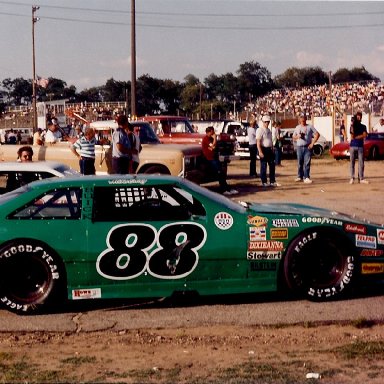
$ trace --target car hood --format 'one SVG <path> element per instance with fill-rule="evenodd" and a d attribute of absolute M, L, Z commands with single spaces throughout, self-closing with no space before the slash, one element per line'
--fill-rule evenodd
<path fill-rule="evenodd" d="M 254 213 L 255 214 L 265 214 L 288 215 L 295 215 L 308 216 L 330 218 L 336 220 L 340 220 L 357 222 L 362 223 L 368 223 L 361 219 L 342 213 L 321 208 L 305 205 L 293 203 L 287 203 L 283 204 L 279 203 L 266 203 L 262 204 L 256 203 L 247 203 L 247 207 L 250 215 Z"/>

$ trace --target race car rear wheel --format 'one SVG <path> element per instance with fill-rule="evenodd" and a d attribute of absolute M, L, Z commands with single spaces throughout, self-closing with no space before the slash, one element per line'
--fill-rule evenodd
<path fill-rule="evenodd" d="M 1 304 L 11 311 L 20 314 L 28 314 L 38 312 L 51 306 L 55 298 L 58 298 L 59 292 L 62 293 L 61 287 L 65 279 L 61 261 L 50 247 L 36 241 L 27 239 L 20 239 L 9 243 L 0 249 L 0 298 Z"/>
<path fill-rule="evenodd" d="M 289 288 L 300 295 L 312 300 L 329 300 L 338 298 L 347 292 L 352 285 L 356 273 L 355 269 L 355 260 L 352 252 L 347 240 L 340 234 L 330 230 L 318 229 L 312 229 L 311 231 L 303 232 L 289 245 L 284 261 L 284 278 Z"/>

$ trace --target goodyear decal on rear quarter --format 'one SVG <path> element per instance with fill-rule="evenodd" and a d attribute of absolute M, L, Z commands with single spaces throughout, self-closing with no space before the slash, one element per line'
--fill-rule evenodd
<path fill-rule="evenodd" d="M 254 226 L 258 227 L 259 226 L 264 226 L 267 224 L 268 220 L 267 218 L 259 216 L 248 216 L 248 218 L 247 223 Z"/>
<path fill-rule="evenodd" d="M 101 298 L 101 288 L 94 288 L 90 289 L 80 289 L 72 290 L 72 299 L 74 300 L 87 299 Z"/>
<path fill-rule="evenodd" d="M 384 229 L 377 229 L 377 234 L 378 244 L 384 244 Z"/>
<path fill-rule="evenodd" d="M 372 236 L 362 235 L 356 234 L 356 246 L 358 247 L 365 248 L 376 249 L 376 237 Z"/>
<path fill-rule="evenodd" d="M 251 227 L 249 228 L 250 232 L 250 241 L 262 241 L 266 240 L 266 227 Z"/>
<path fill-rule="evenodd" d="M 277 239 L 288 239 L 288 229 L 286 228 L 271 228 L 270 233 L 270 237 L 272 240 Z"/>
<path fill-rule="evenodd" d="M 384 273 L 384 264 L 382 263 L 362 263 L 362 274 L 379 274 Z"/>
<path fill-rule="evenodd" d="M 110 180 L 109 179 L 108 184 L 115 185 L 127 185 L 136 184 L 143 185 L 147 183 L 147 180 L 145 179 L 138 179 L 132 178 L 134 179 L 122 179 Z"/>
<path fill-rule="evenodd" d="M 255 250 L 277 251 L 282 251 L 284 247 L 282 242 L 278 241 L 255 241 L 253 242 L 249 242 L 249 245 L 248 250 L 252 251 Z"/>
<path fill-rule="evenodd" d="M 222 230 L 226 230 L 232 227 L 233 223 L 233 217 L 228 213 L 224 212 L 220 212 L 216 214 L 214 218 L 214 222 L 217 227 Z"/>

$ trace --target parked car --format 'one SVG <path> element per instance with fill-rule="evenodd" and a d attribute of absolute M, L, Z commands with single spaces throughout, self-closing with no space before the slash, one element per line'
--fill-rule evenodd
<path fill-rule="evenodd" d="M 384 155 L 384 133 L 369 133 L 364 141 L 364 157 L 368 159 L 376 160 L 382 158 Z M 331 148 L 330 153 L 336 160 L 350 157 L 349 146 L 349 142 L 341 142 L 336 144 Z"/>
<path fill-rule="evenodd" d="M 11 191 L 33 181 L 54 177 L 80 176 L 80 173 L 66 165 L 61 163 L 50 161 L 35 161 L 31 162 L 0 162 L 0 195 Z"/>
<path fill-rule="evenodd" d="M 150 123 L 162 143 L 167 144 L 173 143 L 184 144 L 196 144 L 201 145 L 202 141 L 205 135 L 205 132 L 199 132 L 194 130 L 188 118 L 181 116 L 153 115 L 155 116 L 145 116 L 140 118 L 139 120 L 145 121 Z M 223 161 L 229 162 L 235 159 L 234 155 L 235 153 L 236 141 L 235 137 L 223 132 L 217 133 L 217 153 L 220 161 L 225 162 Z"/>
<path fill-rule="evenodd" d="M 279 288 L 313 300 L 331 300 L 342 297 L 352 287 L 365 278 L 384 283 L 384 227 L 331 211 L 297 204 L 238 203 L 183 179 L 164 175 L 95 176 L 57 178 L 34 182 L 0 196 L 0 303 L 6 308 L 19 314 L 30 313 L 70 300 L 122 298 L 167 297 L 176 292 L 210 295 L 275 291 Z"/>
<path fill-rule="evenodd" d="M 296 156 L 296 144 L 293 140 L 293 136 L 294 128 L 285 128 L 281 130 L 283 137 L 282 144 L 283 142 L 282 152 L 283 150 L 283 155 L 288 156 Z M 313 147 L 313 155 L 316 157 L 321 157 L 326 149 L 330 148 L 330 144 L 322 134 L 319 138 Z"/>

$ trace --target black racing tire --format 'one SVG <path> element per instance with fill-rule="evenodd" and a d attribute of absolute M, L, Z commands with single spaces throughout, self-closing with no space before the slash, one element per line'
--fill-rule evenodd
<path fill-rule="evenodd" d="M 316 157 L 321 157 L 323 153 L 323 151 L 324 151 L 322 146 L 318 144 L 315 144 L 313 147 L 313 155 Z"/>
<path fill-rule="evenodd" d="M 284 271 L 284 280 L 289 289 L 295 293 L 312 301 L 324 301 L 338 299 L 347 293 L 352 287 L 357 273 L 355 258 L 353 255 L 352 248 L 345 237 L 336 231 L 315 228 L 304 232 L 295 238 L 289 246 L 285 255 L 283 267 Z"/>
<path fill-rule="evenodd" d="M 35 240 L 25 239 L 17 239 L 1 247 L 0 252 L 0 301 L 3 307 L 17 314 L 30 314 L 39 313 L 52 308 L 54 304 L 60 304 L 61 299 L 64 299 L 65 275 L 63 264 L 61 260 L 53 250 L 45 244 Z"/>

